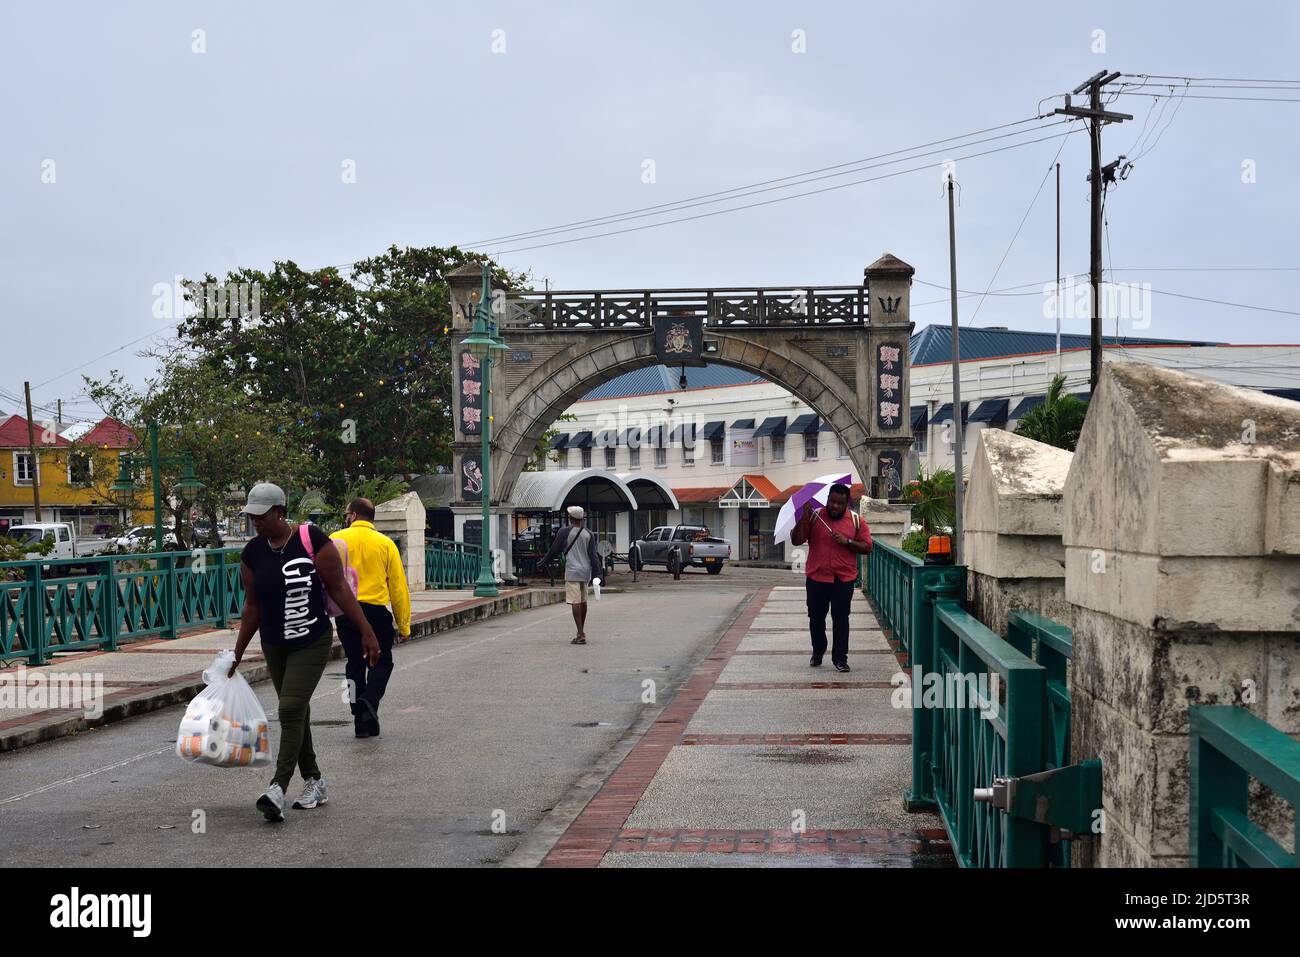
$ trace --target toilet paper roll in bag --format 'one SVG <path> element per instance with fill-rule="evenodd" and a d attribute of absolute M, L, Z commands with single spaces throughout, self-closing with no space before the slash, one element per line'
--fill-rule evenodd
<path fill-rule="evenodd" d="M 183 760 L 222 767 L 241 767 L 269 761 L 271 757 L 266 713 L 246 679 L 236 670 L 230 673 L 234 660 L 233 652 L 223 650 L 203 673 L 207 685 L 188 705 L 178 728 L 177 753 Z"/>

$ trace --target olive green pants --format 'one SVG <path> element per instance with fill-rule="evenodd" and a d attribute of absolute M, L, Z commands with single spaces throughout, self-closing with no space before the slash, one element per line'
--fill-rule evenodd
<path fill-rule="evenodd" d="M 304 781 L 321 776 L 313 746 L 310 730 L 310 701 L 325 670 L 333 638 L 332 628 L 318 639 L 303 647 L 291 647 L 263 644 L 262 649 L 279 701 L 278 713 L 281 729 L 276 770 L 272 783 L 287 791 L 296 766 Z"/>

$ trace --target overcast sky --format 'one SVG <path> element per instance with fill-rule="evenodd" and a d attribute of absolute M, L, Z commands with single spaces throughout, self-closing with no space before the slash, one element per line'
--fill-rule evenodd
<path fill-rule="evenodd" d="M 138 381 L 152 370 L 129 343 L 168 325 L 153 314 L 156 283 L 290 258 L 306 268 L 343 263 L 398 246 L 456 244 L 662 204 L 869 157 L 1032 117 L 1099 70 L 1198 77 L 1300 79 L 1298 3 L 755 3 L 377 3 L 54 3 L 10 5 L 0 43 L 0 286 L 6 317 L 4 394 L 17 394 L 29 378 L 41 405 L 63 398 L 75 417 L 89 415 L 80 374 L 120 369 Z M 923 165 L 923 170 L 771 205 L 581 242 L 503 253 L 501 261 L 562 289 L 858 283 L 864 266 L 888 249 L 916 267 L 916 279 L 947 286 L 947 225 L 940 162 L 1062 131 L 1062 126 L 943 153 L 813 184 L 606 227 L 619 230 Z M 1123 95 L 1110 108 L 1135 114 L 1135 121 L 1105 128 L 1103 160 L 1146 150 L 1108 199 L 1109 267 L 1300 267 L 1296 223 L 1300 205 L 1300 104 L 1191 99 L 1149 116 L 1164 100 Z M 1059 148 L 1062 167 L 1063 271 L 1088 270 L 1087 136 L 1080 133 L 957 162 L 959 288 L 981 291 L 1049 281 L 1054 273 L 1054 181 L 1047 180 L 1015 243 L 1007 248 Z M 1249 342 L 1300 343 L 1300 317 L 1152 295 L 1149 325 L 1127 334 Z M 1300 271 L 1117 271 L 1113 278 L 1195 296 L 1295 311 Z M 1022 295 L 962 299 L 962 323 L 1053 329 L 1035 285 Z M 949 321 L 943 290 L 916 284 L 912 316 L 917 325 Z M 501 251 L 574 237 L 569 233 L 494 247 Z M 1084 317 L 1067 319 L 1066 331 L 1087 331 Z"/>

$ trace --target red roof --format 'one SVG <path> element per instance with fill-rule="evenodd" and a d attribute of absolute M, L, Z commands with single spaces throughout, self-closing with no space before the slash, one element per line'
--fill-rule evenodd
<path fill-rule="evenodd" d="M 722 486 L 718 487 L 697 487 L 675 488 L 671 489 L 679 504 L 697 504 L 714 502 L 730 488 L 730 486 Z"/>
<path fill-rule="evenodd" d="M 106 416 L 95 425 L 81 440 L 84 444 L 98 446 L 111 449 L 124 449 L 136 446 L 137 438 L 134 432 L 126 425 L 118 420 Z"/>
<path fill-rule="evenodd" d="M 790 486 L 779 492 L 775 498 L 770 498 L 769 501 L 783 503 L 791 498 L 796 491 L 803 487 L 803 483 Z M 864 493 L 865 489 L 863 483 L 851 483 L 849 493 L 850 501 L 854 501 L 860 499 Z"/>
<path fill-rule="evenodd" d="M 0 425 L 0 448 L 13 449 L 24 449 L 29 447 L 28 420 L 21 415 L 13 414 Z M 48 431 L 39 423 L 35 423 L 33 436 L 36 445 L 41 447 L 56 446 L 67 446 L 71 444 L 67 439 L 60 435 Z"/>
<path fill-rule="evenodd" d="M 762 475 L 754 474 L 745 474 L 741 478 L 747 482 L 760 494 L 770 502 L 778 499 L 782 493 L 769 479 Z"/>

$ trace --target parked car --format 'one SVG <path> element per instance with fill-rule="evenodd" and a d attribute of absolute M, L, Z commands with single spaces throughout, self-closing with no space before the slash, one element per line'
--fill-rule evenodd
<path fill-rule="evenodd" d="M 54 549 L 44 557 L 34 550 L 26 553 L 27 558 L 65 559 L 94 556 L 111 549 L 113 543 L 108 540 L 91 538 L 79 539 L 74 527 L 68 523 L 30 523 L 10 526 L 7 535 L 25 545 L 34 545 L 47 537 L 54 541 Z"/>
<path fill-rule="evenodd" d="M 129 529 L 123 536 L 116 539 L 114 543 L 116 551 L 120 553 L 140 551 L 143 546 L 148 546 L 151 551 L 154 546 L 154 526 L 136 526 Z M 174 549 L 178 547 L 175 534 L 170 530 L 165 530 L 163 534 L 163 541 L 164 549 Z"/>
<path fill-rule="evenodd" d="M 649 565 L 664 565 L 671 569 L 675 563 L 682 568 L 694 566 L 705 568 L 710 575 L 720 574 L 725 563 L 731 556 L 731 545 L 725 541 L 711 536 L 708 527 L 699 525 L 658 526 L 636 542 L 633 551 L 635 558 L 630 554 L 628 560 L 638 562 L 637 567 Z"/>

